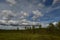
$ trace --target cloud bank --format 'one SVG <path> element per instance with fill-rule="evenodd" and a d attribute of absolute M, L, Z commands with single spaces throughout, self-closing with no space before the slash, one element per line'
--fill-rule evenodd
<path fill-rule="evenodd" d="M 56 20 L 59 21 L 60 19 L 58 17 L 59 17 L 60 14 L 59 14 L 60 12 L 59 11 L 55 11 L 55 10 L 60 10 L 60 0 L 5 0 L 5 1 L 0 1 L 0 4 L 1 6 L 0 6 L 0 20 L 7 20 L 8 19 L 9 20 L 9 23 L 13 23 L 14 24 L 14 22 L 19 21 L 18 23 L 22 25 L 28 25 L 29 23 L 30 25 L 34 24 L 35 26 L 36 24 L 40 24 L 40 23 L 42 24 L 45 25 L 44 23 L 48 24 L 47 23 L 50 23 L 50 22 L 56 22 Z M 56 18 L 58 18 L 57 20 Z M 55 21 L 54 19 L 56 19 Z M 5 22 L 5 21 L 2 21 Z M 55 17 L 57 17 L 55 18 Z"/>
<path fill-rule="evenodd" d="M 11 6 L 15 5 L 17 2 L 14 0 L 6 0 L 6 3 L 7 1 L 10 5 Z"/>

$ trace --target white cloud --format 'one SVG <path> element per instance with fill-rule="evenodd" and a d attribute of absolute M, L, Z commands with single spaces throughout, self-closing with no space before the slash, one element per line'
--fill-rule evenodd
<path fill-rule="evenodd" d="M 2 9 L 1 14 L 3 18 L 3 19 L 7 19 L 11 17 L 16 16 L 16 14 L 10 10 L 3 10 Z"/>
<path fill-rule="evenodd" d="M 2 13 L 7 14 L 12 14 L 12 11 L 10 10 L 2 10 Z"/>
<path fill-rule="evenodd" d="M 3 23 L 5 24 L 7 22 L 4 20 L 0 20 L 0 24 Z"/>
<path fill-rule="evenodd" d="M 8 24 L 18 24 L 18 21 L 12 20 L 10 20 L 9 19 Z"/>
<path fill-rule="evenodd" d="M 33 22 L 26 19 L 21 19 L 23 20 L 10 20 L 8 21 L 4 20 L 0 20 L 0 24 L 3 23 L 1 24 L 11 25 L 9 24 L 14 24 L 25 25 L 39 25 L 41 23 L 39 22 Z"/>
<path fill-rule="evenodd" d="M 16 25 L 16 23 L 20 25 L 39 25 L 41 23 L 39 22 L 30 21 L 26 19 L 22 19 L 20 20 L 14 20 L 16 21 L 12 20 L 8 21 L 8 23 L 15 23 Z"/>
<path fill-rule="evenodd" d="M 42 27 L 45 28 L 50 24 L 45 23 L 41 23 Z"/>
<path fill-rule="evenodd" d="M 38 4 L 39 8 L 41 8 L 45 7 L 45 5 L 41 3 Z"/>
<path fill-rule="evenodd" d="M 21 11 L 21 15 L 25 16 L 29 16 L 29 14 L 25 12 Z"/>
<path fill-rule="evenodd" d="M 53 8 L 51 7 L 47 8 L 46 13 L 47 13 L 51 12 L 60 8 L 60 6 Z"/>
<path fill-rule="evenodd" d="M 14 0 L 5 0 L 9 3 L 10 3 L 11 6 L 16 4 L 16 1 Z"/>
<path fill-rule="evenodd" d="M 56 2 L 60 0 L 58 0 L 54 0 L 53 3 L 53 4 L 58 3 Z"/>
<path fill-rule="evenodd" d="M 21 11 L 19 15 L 20 15 L 20 19 L 23 19 L 29 16 L 29 13 L 22 11 Z"/>
<path fill-rule="evenodd" d="M 21 21 L 20 19 L 20 24 L 25 25 L 39 25 L 41 23 L 39 22 L 30 21 L 26 19 L 22 19 Z"/>
<path fill-rule="evenodd" d="M 34 15 L 39 16 L 43 16 L 42 12 L 38 10 L 34 11 L 32 11 Z"/>
<path fill-rule="evenodd" d="M 18 21 L 12 20 L 7 21 L 5 20 L 0 20 L 0 24 L 10 25 L 11 24 L 18 24 Z"/>
<path fill-rule="evenodd" d="M 16 2 L 16 0 L 6 0 L 6 2 L 8 2 L 11 6 L 16 4 L 16 6 L 12 8 L 15 11 L 16 10 L 19 14 L 16 13 L 18 17 L 19 18 L 20 17 L 21 20 L 19 20 L 19 22 L 18 22 L 19 24 L 27 25 L 27 24 L 30 24 L 31 25 L 33 24 L 35 25 L 35 24 L 40 24 L 40 22 L 34 22 L 34 21 L 33 22 L 26 19 L 24 19 L 29 16 L 29 13 L 31 13 L 31 11 L 33 12 L 34 16 L 32 17 L 34 20 L 37 19 L 39 17 L 43 16 L 42 12 L 36 9 L 39 9 L 42 8 L 43 11 L 45 8 L 43 8 L 44 7 L 44 4 L 40 3 L 36 5 L 34 5 L 33 3 L 29 3 L 26 0 L 25 1 L 22 1 L 19 3 Z M 10 10 L 3 10 L 2 13 L 0 15 L 2 14 L 3 15 L 3 19 L 8 19 L 6 17 L 8 17 L 8 15 L 12 15 L 12 16 L 15 16 L 15 13 Z M 59 9 L 60 7 L 56 7 L 56 8 L 50 8 L 45 10 L 47 10 L 47 12 L 50 12 L 56 9 Z M 17 23 L 14 21 L 12 20 L 9 21 L 9 23 Z M 55 4 L 57 2 L 57 0 L 54 0 L 53 4 Z M 44 27 L 46 24 L 42 24 Z M 44 3 L 46 0 L 43 0 Z M 10 7 L 7 8 L 12 9 Z M 37 0 L 35 1 L 36 4 Z M 20 13 L 18 11 L 21 11 Z M 20 9 L 22 9 L 22 11 Z M 5 21 L 3 21 L 4 23 Z M 38 7 L 38 6 L 40 6 Z M 33 10 L 35 10 L 33 11 Z M 54 23 L 54 24 L 56 24 Z M 17 3 L 17 4 L 16 3 Z M 18 4 L 18 5 L 17 5 Z M 18 7 L 18 8 L 17 8 Z M 47 25 L 48 25 L 48 24 Z"/>
<path fill-rule="evenodd" d="M 44 3 L 46 0 L 43 0 Z"/>
<path fill-rule="evenodd" d="M 55 25 L 59 22 L 53 22 L 54 26 Z"/>
<path fill-rule="evenodd" d="M 39 17 L 43 16 L 42 12 L 38 10 L 34 11 L 32 11 L 34 15 L 32 18 L 35 19 Z"/>

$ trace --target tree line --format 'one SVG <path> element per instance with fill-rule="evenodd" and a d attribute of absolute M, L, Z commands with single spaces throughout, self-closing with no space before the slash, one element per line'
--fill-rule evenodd
<path fill-rule="evenodd" d="M 52 32 L 50 33 L 58 31 L 59 33 L 60 31 L 60 22 L 58 22 L 58 23 L 54 25 L 53 23 L 49 23 L 49 25 L 45 28 L 42 28 L 42 25 L 39 25 L 39 28 L 35 28 L 35 26 L 33 24 L 31 29 L 31 27 L 25 27 L 25 30 L 32 30 L 32 32 L 35 32 L 37 29 L 39 32 L 42 31 L 41 29 L 45 30 L 43 29 L 46 29 L 47 32 Z"/>

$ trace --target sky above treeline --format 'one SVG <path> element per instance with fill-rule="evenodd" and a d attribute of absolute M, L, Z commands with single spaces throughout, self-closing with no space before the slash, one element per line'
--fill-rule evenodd
<path fill-rule="evenodd" d="M 0 20 L 8 19 L 13 20 L 14 20 L 18 21 L 16 20 L 23 21 L 23 23 L 21 22 L 23 25 L 25 21 L 27 24 L 29 21 L 29 24 L 33 22 L 37 24 L 38 23 L 47 23 L 60 21 L 60 0 L 0 0 Z M 9 16 L 10 16 L 10 17 L 9 18 Z"/>

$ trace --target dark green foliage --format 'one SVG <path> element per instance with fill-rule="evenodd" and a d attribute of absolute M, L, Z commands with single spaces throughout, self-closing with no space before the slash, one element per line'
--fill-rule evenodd
<path fill-rule="evenodd" d="M 17 27 L 17 30 L 19 30 L 19 27 Z"/>
<path fill-rule="evenodd" d="M 31 27 L 28 28 L 31 30 Z"/>
<path fill-rule="evenodd" d="M 32 25 L 32 29 L 35 29 L 35 27 L 36 26 Z"/>
<path fill-rule="evenodd" d="M 39 29 L 43 28 L 42 27 L 42 25 L 39 25 Z"/>
<path fill-rule="evenodd" d="M 32 25 L 32 31 L 33 29 L 32 33 L 35 33 L 35 27 L 36 26 Z"/>
<path fill-rule="evenodd" d="M 26 25 L 25 27 L 25 31 L 27 29 Z"/>
<path fill-rule="evenodd" d="M 60 22 L 58 22 L 57 27 L 60 31 Z"/>
<path fill-rule="evenodd" d="M 55 28 L 55 27 L 51 22 L 48 27 L 48 31 L 53 32 L 54 32 Z"/>

